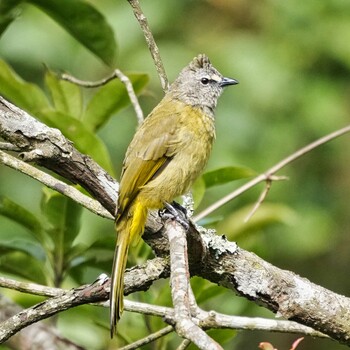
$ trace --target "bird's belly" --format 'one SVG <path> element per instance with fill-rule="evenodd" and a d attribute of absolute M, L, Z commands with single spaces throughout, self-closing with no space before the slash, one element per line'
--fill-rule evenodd
<path fill-rule="evenodd" d="M 171 202 L 176 197 L 186 193 L 203 170 L 208 160 L 211 149 L 212 142 L 205 143 L 201 139 L 199 143 L 192 140 L 191 144 L 184 147 L 174 156 L 164 170 L 154 179 L 144 186 L 142 188 L 138 196 L 140 198 L 147 203 L 149 208 L 162 208 L 165 202 Z"/>

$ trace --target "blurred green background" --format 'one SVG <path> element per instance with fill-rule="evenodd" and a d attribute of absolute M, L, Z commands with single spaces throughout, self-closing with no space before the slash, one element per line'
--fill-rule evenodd
<path fill-rule="evenodd" d="M 350 2 L 346 0 L 275 1 L 213 0 L 170 1 L 154 0 L 141 2 L 158 45 L 170 82 L 197 53 L 206 53 L 222 74 L 239 80 L 240 85 L 224 92 L 217 109 L 217 140 L 207 170 L 231 166 L 249 167 L 259 173 L 308 143 L 349 123 L 350 107 Z M 258 198 L 263 185 L 251 190 L 211 215 L 210 219 L 220 234 L 225 234 L 240 245 L 279 267 L 291 270 L 335 292 L 350 296 L 350 281 L 348 273 L 350 242 L 350 224 L 349 205 L 350 191 L 350 137 L 346 135 L 315 150 L 282 170 L 279 174 L 288 176 L 290 180 L 274 183 L 266 201 L 246 225 L 243 220 Z M 99 80 L 113 71 L 70 35 L 51 18 L 37 7 L 30 4 L 21 4 L 11 12 L 16 18 L 0 38 L 0 56 L 23 79 L 36 84 L 49 93 L 50 87 L 44 83 L 46 67 L 55 72 L 65 71 L 83 80 Z M 115 66 L 127 72 L 147 73 L 150 81 L 140 94 L 140 102 L 146 115 L 162 98 L 162 90 L 143 36 L 127 1 L 89 0 L 91 4 L 104 16 L 113 29 L 118 48 Z M 89 349 L 113 349 L 124 342 L 135 340 L 159 328 L 163 322 L 125 313 L 119 327 L 120 338 L 110 342 L 107 328 L 108 311 L 85 305 L 58 316 L 58 326 L 63 335 Z M 64 287 L 76 286 L 78 282 L 91 282 L 102 272 L 109 273 L 113 247 L 113 224 L 84 210 L 70 243 L 78 247 L 93 245 L 96 264 L 81 265 L 79 270 L 73 262 L 60 284 Z M 44 222 L 50 218 L 41 205 L 44 200 L 56 200 L 53 194 L 44 193 L 40 184 L 0 164 L 0 195 L 9 199 Z M 117 112 L 96 133 L 105 145 L 117 179 L 126 148 L 132 137 L 137 122 L 132 107 Z M 203 308 L 234 314 L 274 317 L 271 313 L 225 290 L 195 277 L 193 286 Z M 274 334 L 263 332 L 235 332 L 226 330 L 211 333 L 228 349 L 257 349 L 259 342 L 267 340 L 280 350 L 289 349 L 296 335 Z M 3 215 L 0 219 L 0 237 L 12 248 L 31 238 L 27 227 Z M 135 300 L 170 305 L 168 281 L 159 281 L 150 291 L 132 296 Z M 207 190 L 197 212 L 233 190 L 247 180 L 240 180 Z M 345 347 L 330 341 L 306 338 L 297 349 L 341 349 Z M 7 261 L 5 254 L 0 259 L 0 270 L 13 278 L 19 273 L 6 268 L 8 262 L 21 264 L 21 257 L 14 255 Z M 136 248 L 129 263 L 142 263 L 151 252 L 142 245 Z M 154 348 L 173 349 L 179 342 L 179 338 L 168 336 Z M 2 291 L 24 305 L 32 303 L 34 299 L 14 292 Z M 85 106 L 96 91 L 82 90 Z M 88 261 L 88 250 L 81 249 L 81 255 Z M 34 245 L 35 255 L 40 261 L 39 247 Z"/>

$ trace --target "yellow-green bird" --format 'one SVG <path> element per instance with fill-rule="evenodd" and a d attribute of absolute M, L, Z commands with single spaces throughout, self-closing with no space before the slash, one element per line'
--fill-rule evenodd
<path fill-rule="evenodd" d="M 195 180 L 201 173 L 208 160 L 215 137 L 215 122 L 214 111 L 219 97 L 225 86 L 238 84 L 237 80 L 223 77 L 212 65 L 207 56 L 201 54 L 196 57 L 182 70 L 161 101 L 147 117 L 135 134 L 127 150 L 123 165 L 120 182 L 120 188 L 116 219 L 117 241 L 113 265 L 110 296 L 110 314 L 111 336 L 115 333 L 117 324 L 123 310 L 124 273 L 126 266 L 129 247 L 132 242 L 137 242 L 143 233 L 147 215 L 149 209 L 162 209 L 166 203 L 172 202 L 175 197 L 182 195 L 188 191 Z"/>

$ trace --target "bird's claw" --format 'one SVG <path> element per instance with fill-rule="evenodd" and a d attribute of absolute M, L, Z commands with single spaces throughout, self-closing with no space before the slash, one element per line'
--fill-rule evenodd
<path fill-rule="evenodd" d="M 176 220 L 179 224 L 181 224 L 186 231 L 188 231 L 190 226 L 189 223 L 186 213 L 187 213 L 186 209 L 184 208 L 179 204 L 175 202 L 171 203 L 173 204 L 165 203 L 165 208 L 158 211 L 159 215 L 163 220 L 170 219 Z"/>

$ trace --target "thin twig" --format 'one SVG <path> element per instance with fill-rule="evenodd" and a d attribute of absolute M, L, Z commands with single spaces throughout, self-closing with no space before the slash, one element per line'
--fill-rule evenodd
<path fill-rule="evenodd" d="M 89 88 L 94 88 L 102 86 L 107 84 L 108 82 L 117 78 L 117 76 L 114 71 L 110 76 L 107 77 L 97 81 L 87 81 L 81 80 L 77 78 L 66 73 L 62 74 L 60 77 L 61 79 L 72 83 L 82 87 Z"/>
<path fill-rule="evenodd" d="M 19 171 L 29 176 L 45 185 L 50 188 L 70 198 L 92 212 L 104 218 L 113 219 L 113 216 L 97 201 L 85 195 L 81 192 L 72 186 L 70 186 L 63 182 L 40 170 L 4 152 L 0 151 L 0 163 Z"/>
<path fill-rule="evenodd" d="M 117 78 L 124 84 L 126 89 L 132 105 L 135 111 L 139 126 L 143 122 L 144 118 L 143 112 L 141 108 L 137 97 L 132 84 L 129 78 L 119 69 L 115 69 L 115 71 L 110 76 L 103 79 L 95 82 L 87 81 L 83 81 L 72 76 L 64 73 L 61 77 L 62 80 L 68 81 L 77 85 L 89 88 L 98 87 L 106 84 L 113 79 Z"/>
<path fill-rule="evenodd" d="M 177 348 L 176 350 L 186 350 L 189 346 L 191 343 L 192 342 L 187 339 L 184 339 L 181 343 Z"/>
<path fill-rule="evenodd" d="M 158 331 L 151 334 L 146 337 L 135 342 L 129 345 L 123 347 L 118 350 L 131 350 L 138 349 L 142 346 L 146 345 L 170 333 L 174 330 L 172 326 L 168 326 L 163 328 Z"/>
<path fill-rule="evenodd" d="M 264 189 L 260 195 L 252 210 L 250 212 L 246 217 L 244 220 L 245 223 L 249 221 L 256 212 L 267 196 L 270 190 L 272 183 L 272 181 L 277 181 L 289 179 L 287 177 L 283 176 L 272 176 L 267 179 L 266 178 L 266 183 Z"/>
<path fill-rule="evenodd" d="M 35 295 L 45 296 L 50 297 L 54 297 L 59 295 L 65 292 L 63 289 L 50 287 L 45 286 L 34 283 L 26 282 L 22 282 L 15 280 L 3 277 L 0 277 L 0 287 L 15 290 L 20 292 L 29 293 Z"/>
<path fill-rule="evenodd" d="M 316 148 L 346 133 L 350 132 L 350 125 L 329 134 L 311 143 L 285 158 L 272 167 L 262 174 L 259 175 L 247 183 L 236 190 L 227 195 L 208 207 L 204 210 L 191 219 L 195 222 L 200 220 L 230 201 L 253 187 L 259 183 L 268 179 L 278 171 L 287 165 L 311 151 Z"/>
<path fill-rule="evenodd" d="M 169 89 L 169 84 L 167 76 L 161 59 L 158 47 L 155 41 L 152 33 L 149 27 L 147 19 L 143 12 L 141 8 L 138 0 L 128 0 L 128 1 L 132 8 L 135 16 L 142 30 L 147 44 L 155 65 L 161 84 L 163 91 L 165 92 Z"/>
<path fill-rule="evenodd" d="M 201 310 L 197 316 L 199 324 L 206 329 L 213 328 L 222 328 L 244 330 L 260 330 L 281 332 L 296 333 L 318 337 L 329 337 L 324 334 L 316 331 L 309 327 L 304 326 L 294 322 L 281 320 L 235 316 L 227 315 L 211 311 L 209 312 Z M 66 290 L 58 288 L 53 288 L 33 283 L 25 283 L 2 277 L 0 280 L 0 287 L 7 288 L 36 295 L 58 298 L 56 306 L 58 310 L 62 310 L 61 302 L 65 303 L 69 295 L 73 301 L 74 305 L 78 305 L 90 302 L 95 304 L 96 300 L 103 297 L 97 294 L 101 293 L 107 296 L 104 285 L 100 283 L 94 283 L 89 286 L 79 287 L 73 290 Z M 174 320 L 174 309 L 167 307 L 125 300 L 125 311 L 145 314 L 164 318 L 166 320 Z M 34 322 L 49 317 L 44 314 L 40 316 L 36 315 Z M 109 307 L 109 303 L 102 302 L 103 306 Z M 23 316 L 30 312 L 30 308 L 26 313 L 22 313 Z M 80 303 L 75 300 L 81 298 Z M 20 329 L 25 328 L 24 324 Z"/>
<path fill-rule="evenodd" d="M 17 152 L 21 151 L 21 149 L 14 145 L 10 143 L 6 142 L 0 142 L 0 150 L 7 151 L 12 151 Z"/>
<path fill-rule="evenodd" d="M 142 110 L 139 104 L 139 102 L 135 92 L 132 84 L 130 80 L 121 70 L 117 69 L 116 68 L 115 73 L 116 75 L 125 86 L 129 96 L 131 102 L 134 108 L 137 118 L 139 126 L 140 125 L 141 125 L 144 119 L 143 111 Z"/>
<path fill-rule="evenodd" d="M 272 182 L 271 179 L 267 179 L 265 185 L 264 189 L 261 193 L 258 199 L 253 208 L 248 214 L 244 220 L 245 223 L 249 221 L 251 218 L 256 212 L 260 206 L 267 196 L 267 195 L 270 190 Z"/>

